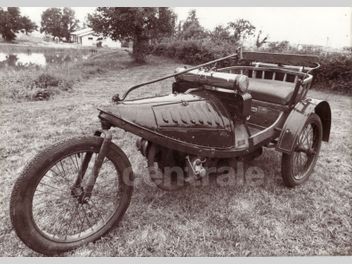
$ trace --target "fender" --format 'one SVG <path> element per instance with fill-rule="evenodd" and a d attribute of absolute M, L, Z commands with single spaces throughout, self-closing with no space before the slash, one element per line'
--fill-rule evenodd
<path fill-rule="evenodd" d="M 331 124 L 331 109 L 329 103 L 326 101 L 309 98 L 305 99 L 305 100 L 298 102 L 290 113 L 283 127 L 276 146 L 276 150 L 286 153 L 292 153 L 295 145 L 296 139 L 302 130 L 308 118 L 311 113 L 316 113 L 320 117 L 322 124 L 323 129 L 323 133 L 322 140 L 328 142 L 329 140 Z"/>

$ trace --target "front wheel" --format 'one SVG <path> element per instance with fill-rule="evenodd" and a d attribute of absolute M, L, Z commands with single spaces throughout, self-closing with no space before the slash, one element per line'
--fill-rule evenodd
<path fill-rule="evenodd" d="M 92 170 L 93 165 L 102 144 L 103 139 L 98 137 L 81 137 L 64 141 L 46 149 L 40 153 L 29 162 L 16 182 L 11 195 L 10 208 L 11 221 L 18 236 L 26 245 L 35 251 L 47 255 L 51 255 L 74 249 L 82 245 L 96 240 L 118 224 L 128 207 L 132 193 L 132 179 L 133 175 L 130 163 L 122 150 L 110 142 L 109 150 L 104 160 L 89 200 L 82 200 L 81 197 L 86 183 Z"/>
<path fill-rule="evenodd" d="M 290 154 L 283 154 L 282 159 L 282 175 L 284 183 L 287 187 L 293 187 L 301 184 L 305 182 L 309 177 L 313 170 L 319 155 L 322 138 L 322 124 L 320 118 L 317 114 L 313 113 L 308 118 L 301 132 L 298 136 L 295 143 L 294 151 Z"/>

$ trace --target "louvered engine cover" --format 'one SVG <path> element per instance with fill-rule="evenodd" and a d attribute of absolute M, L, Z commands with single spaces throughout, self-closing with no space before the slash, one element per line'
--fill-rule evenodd
<path fill-rule="evenodd" d="M 234 135 L 232 129 L 233 125 L 233 121 L 228 112 L 219 99 L 213 93 L 203 90 L 199 90 L 191 93 L 183 93 L 157 97 L 121 102 L 117 104 L 100 110 L 101 111 L 138 127 L 154 133 L 178 140 L 183 142 L 206 147 L 225 148 L 233 146 L 234 142 Z"/>

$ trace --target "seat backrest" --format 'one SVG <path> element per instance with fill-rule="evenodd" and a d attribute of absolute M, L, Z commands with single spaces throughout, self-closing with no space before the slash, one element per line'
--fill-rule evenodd
<path fill-rule="evenodd" d="M 260 52 L 256 52 L 244 51 L 242 52 L 241 53 L 241 60 L 252 62 L 274 63 L 275 64 L 279 65 L 302 66 L 313 67 L 317 65 L 319 61 L 319 57 L 314 55 L 291 54 L 272 53 Z"/>

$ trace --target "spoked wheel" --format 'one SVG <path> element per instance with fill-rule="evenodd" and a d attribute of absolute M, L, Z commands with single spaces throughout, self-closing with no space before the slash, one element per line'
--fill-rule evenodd
<path fill-rule="evenodd" d="M 76 248 L 81 245 L 98 239 L 118 223 L 124 214 L 129 204 L 132 192 L 132 175 L 131 166 L 125 154 L 115 145 L 111 143 L 108 153 L 104 160 L 91 195 L 88 199 L 82 199 L 87 180 L 92 172 L 93 165 L 102 144 L 102 138 L 96 137 L 84 137 L 71 139 L 55 145 L 38 154 L 25 168 L 22 174 L 16 182 L 11 196 L 10 209 L 11 220 L 18 236 L 30 248 L 40 253 L 51 255 Z"/>
<path fill-rule="evenodd" d="M 322 124 L 319 116 L 313 113 L 308 118 L 302 131 L 298 137 L 295 143 L 295 147 L 294 151 L 290 154 L 283 154 L 282 159 L 282 174 L 283 180 L 285 185 L 289 187 L 293 187 L 301 184 L 305 182 L 309 177 L 313 170 L 317 160 L 319 154 L 322 138 Z"/>

